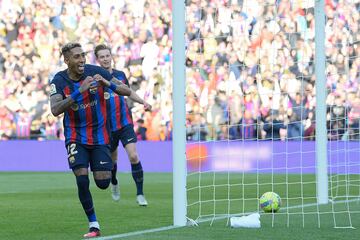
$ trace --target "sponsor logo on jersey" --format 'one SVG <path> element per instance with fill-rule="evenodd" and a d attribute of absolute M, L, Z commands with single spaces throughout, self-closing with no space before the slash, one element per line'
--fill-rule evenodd
<path fill-rule="evenodd" d="M 89 103 L 84 104 L 80 104 L 79 106 L 81 109 L 85 109 L 89 107 L 93 107 L 93 106 L 97 105 L 97 100 L 95 100 Z"/>
<path fill-rule="evenodd" d="M 78 111 L 79 107 L 79 105 L 75 103 L 71 105 L 71 109 L 74 111 Z"/>
<path fill-rule="evenodd" d="M 85 109 L 89 107 L 93 107 L 93 106 L 97 105 L 97 100 L 95 100 L 89 103 L 83 104 L 75 104 L 75 103 L 71 105 L 71 109 L 74 111 L 78 111 L 80 109 Z"/>

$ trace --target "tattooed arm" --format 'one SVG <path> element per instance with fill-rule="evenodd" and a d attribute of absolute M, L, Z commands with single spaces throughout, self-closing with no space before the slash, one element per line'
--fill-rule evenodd
<path fill-rule="evenodd" d="M 67 110 L 75 101 L 70 96 L 65 99 L 64 100 L 61 94 L 56 94 L 50 97 L 50 101 L 51 111 L 54 116 L 58 116 Z"/>

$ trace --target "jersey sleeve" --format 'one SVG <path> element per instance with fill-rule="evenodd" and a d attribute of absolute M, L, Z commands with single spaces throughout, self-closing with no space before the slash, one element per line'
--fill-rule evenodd
<path fill-rule="evenodd" d="M 50 97 L 56 94 L 61 94 L 65 99 L 65 96 L 63 90 L 63 81 L 60 75 L 58 74 L 56 74 L 50 84 L 50 88 L 49 95 Z"/>
<path fill-rule="evenodd" d="M 130 89 L 130 85 L 128 80 L 124 72 L 121 72 L 121 76 L 123 77 L 122 82 L 128 86 Z"/>
<path fill-rule="evenodd" d="M 96 70 L 98 74 L 99 74 L 106 79 L 106 80 L 111 81 L 113 77 L 109 72 L 101 67 L 98 67 Z"/>
<path fill-rule="evenodd" d="M 124 72 L 122 71 L 114 70 L 113 75 L 113 76 L 124 84 L 128 86 L 129 88 L 130 86 L 128 80 Z"/>

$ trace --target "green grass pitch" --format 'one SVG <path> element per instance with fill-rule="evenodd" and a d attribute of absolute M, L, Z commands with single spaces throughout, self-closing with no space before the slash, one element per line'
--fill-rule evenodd
<path fill-rule="evenodd" d="M 261 215 L 262 228 L 258 229 L 232 229 L 226 225 L 227 219 L 215 220 L 211 227 L 209 222 L 201 223 L 199 227 L 187 227 L 127 237 L 126 239 L 257 239 L 357 239 L 360 235 L 360 201 L 354 201 L 348 204 L 343 203 L 323 206 L 318 209 L 314 206 L 302 208 L 286 208 L 304 203 L 309 205 L 315 201 L 314 175 L 274 175 L 264 174 L 257 176 L 253 174 L 219 174 L 209 173 L 199 175 L 195 174 L 188 176 L 188 202 L 190 206 L 188 210 L 189 216 L 195 218 L 199 216 L 206 218 L 218 214 L 256 211 L 258 207 L 257 197 L 265 191 L 272 189 L 282 197 L 287 195 L 291 198 L 283 201 L 283 206 L 280 213 Z M 17 173 L 0 172 L 0 239 L 37 239 L 82 239 L 82 235 L 87 231 L 87 220 L 77 197 L 75 179 L 71 173 Z M 117 202 L 112 201 L 109 190 L 101 191 L 91 182 L 91 189 L 99 222 L 100 222 L 103 236 L 108 236 L 154 228 L 172 225 L 172 175 L 168 173 L 145 173 L 145 192 L 149 203 L 149 207 L 139 207 L 135 200 L 135 187 L 130 173 L 119 173 L 121 192 L 121 200 Z M 339 185 L 329 185 L 338 196 L 342 196 L 347 190 L 351 196 L 359 196 L 359 176 L 352 176 L 346 180 L 352 182 L 349 188 L 345 188 L 342 184 L 345 180 L 340 178 L 336 179 Z M 348 208 L 357 213 L 351 214 L 352 226 L 357 229 L 336 229 L 332 227 L 335 219 L 338 226 L 349 226 Z M 337 214 L 326 214 L 334 209 Z M 320 217 L 321 229 L 317 225 Z M 198 188 L 199 181 L 204 188 Z M 202 204 L 197 204 L 200 196 Z M 322 213 L 318 216 L 317 209 Z M 305 196 L 304 201 L 299 196 Z M 345 200 L 339 197 L 338 201 Z M 284 184 L 287 179 L 288 185 Z"/>

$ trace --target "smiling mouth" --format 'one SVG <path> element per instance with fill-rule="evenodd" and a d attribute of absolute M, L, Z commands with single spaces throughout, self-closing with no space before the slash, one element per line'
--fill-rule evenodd
<path fill-rule="evenodd" d="M 80 71 L 84 71 L 84 65 L 79 65 L 78 68 Z"/>

